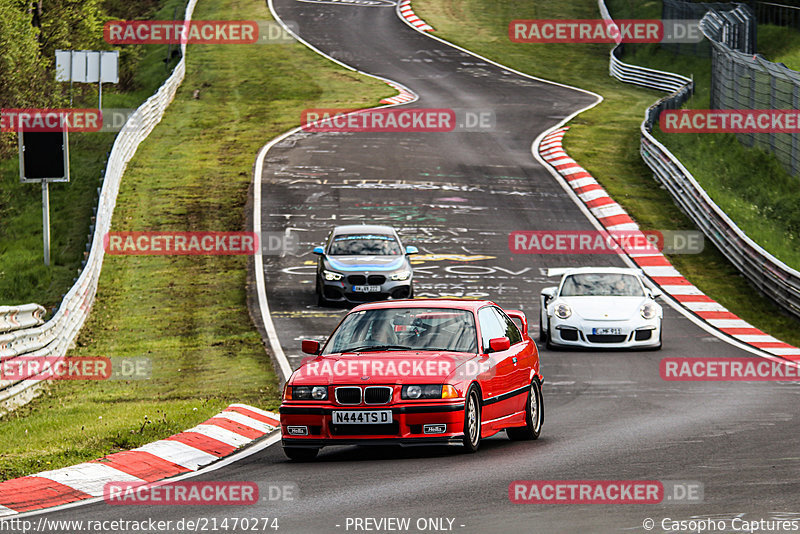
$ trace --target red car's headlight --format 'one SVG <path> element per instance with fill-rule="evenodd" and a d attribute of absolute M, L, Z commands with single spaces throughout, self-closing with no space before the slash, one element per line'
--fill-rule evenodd
<path fill-rule="evenodd" d="M 288 399 L 295 400 L 327 400 L 328 396 L 328 390 L 327 386 L 292 386 L 288 387 L 289 395 Z"/>
<path fill-rule="evenodd" d="M 450 385 L 407 385 L 402 387 L 401 392 L 401 399 L 430 399 L 457 398 L 458 394 L 454 387 Z"/>

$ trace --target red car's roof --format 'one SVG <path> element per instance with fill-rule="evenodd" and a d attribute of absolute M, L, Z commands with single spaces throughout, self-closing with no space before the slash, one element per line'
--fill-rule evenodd
<path fill-rule="evenodd" d="M 482 307 L 488 304 L 495 304 L 487 300 L 454 299 L 441 298 L 439 299 L 414 299 L 381 301 L 362 304 L 354 308 L 352 311 L 357 311 L 375 309 L 408 308 L 447 308 L 467 310 L 475 312 Z"/>

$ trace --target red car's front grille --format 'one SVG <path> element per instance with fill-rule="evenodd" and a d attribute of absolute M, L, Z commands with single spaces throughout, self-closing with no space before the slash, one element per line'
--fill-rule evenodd
<path fill-rule="evenodd" d="M 388 404 L 392 399 L 393 388 L 386 386 L 379 386 L 377 387 L 366 387 L 364 390 L 364 404 Z"/>
<path fill-rule="evenodd" d="M 342 405 L 356 405 L 361 404 L 362 398 L 362 391 L 360 387 L 337 387 L 335 390 L 335 396 L 336 402 Z"/>

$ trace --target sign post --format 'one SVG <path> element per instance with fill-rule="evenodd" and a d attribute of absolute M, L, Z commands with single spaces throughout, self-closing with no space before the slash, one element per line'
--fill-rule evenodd
<path fill-rule="evenodd" d="M 63 131 L 49 132 L 27 132 L 21 129 L 18 132 L 20 175 L 21 183 L 30 183 L 41 182 L 42 192 L 43 236 L 44 264 L 50 266 L 49 182 L 69 182 L 69 168 L 68 131 L 65 124 Z"/>

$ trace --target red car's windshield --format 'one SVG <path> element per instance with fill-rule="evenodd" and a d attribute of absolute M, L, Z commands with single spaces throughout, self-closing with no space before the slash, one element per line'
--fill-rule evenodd
<path fill-rule="evenodd" d="M 391 308 L 359 311 L 349 314 L 333 334 L 323 350 L 323 354 L 330 354 L 346 352 L 368 352 L 400 350 L 448 351 L 473 353 L 477 351 L 476 332 L 473 314 L 466 310 L 439 308 Z"/>

